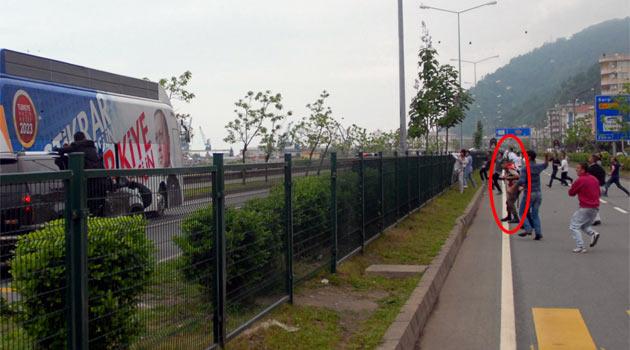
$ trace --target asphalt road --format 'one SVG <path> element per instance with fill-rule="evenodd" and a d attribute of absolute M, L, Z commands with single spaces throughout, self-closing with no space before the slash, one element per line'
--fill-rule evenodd
<path fill-rule="evenodd" d="M 492 219 L 487 196 L 482 205 L 443 288 L 437 305 L 416 347 L 423 349 L 630 349 L 630 338 L 630 200 L 619 190 L 613 187 L 609 191 L 610 197 L 604 198 L 600 208 L 603 224 L 594 228 L 602 234 L 597 246 L 582 254 L 571 253 L 575 244 L 568 231 L 569 218 L 578 206 L 577 199 L 568 197 L 567 188 L 555 183 L 552 189 L 543 186 L 542 218 L 544 239 L 540 241 L 514 236 L 508 238 L 511 259 L 503 263 L 501 245 L 503 235 Z M 500 291 L 507 285 L 513 288 L 513 303 L 506 303 Z M 514 343 L 506 342 L 501 345 L 503 331 L 511 328 L 515 333 Z M 512 281 L 503 281 L 501 271 L 509 267 L 512 272 Z M 506 315 L 510 308 L 514 311 L 515 321 L 511 323 Z M 495 203 L 501 203 L 501 196 L 495 196 Z M 548 181 L 548 175 L 543 175 L 543 181 Z"/>

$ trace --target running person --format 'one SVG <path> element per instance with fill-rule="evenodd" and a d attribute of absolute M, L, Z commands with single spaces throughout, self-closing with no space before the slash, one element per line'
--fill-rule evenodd
<path fill-rule="evenodd" d="M 575 253 L 586 253 L 582 236 L 583 232 L 591 237 L 590 247 L 594 247 L 597 244 L 600 234 L 591 228 L 599 211 L 599 204 L 600 188 L 598 179 L 587 172 L 588 166 L 586 163 L 580 163 L 576 168 L 578 178 L 572 185 L 568 192 L 569 196 L 578 196 L 579 204 L 579 208 L 571 217 L 569 228 L 576 243 L 576 248 L 572 250 Z"/>
<path fill-rule="evenodd" d="M 605 184 L 605 188 L 603 196 L 608 196 L 608 190 L 610 186 L 614 183 L 619 189 L 626 193 L 627 196 L 630 196 L 630 192 L 620 183 L 620 177 L 619 173 L 620 171 L 621 165 L 618 160 L 617 157 L 613 157 L 611 163 L 611 172 L 610 176 L 608 180 Z"/>

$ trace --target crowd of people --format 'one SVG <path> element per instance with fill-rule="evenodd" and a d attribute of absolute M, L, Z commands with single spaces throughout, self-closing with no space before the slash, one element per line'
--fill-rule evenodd
<path fill-rule="evenodd" d="M 558 154 L 546 154 L 543 162 L 537 163 L 537 155 L 535 151 L 529 149 L 528 154 L 531 192 L 529 209 L 523 220 L 522 231 L 517 236 L 524 237 L 533 235 L 535 240 L 540 240 L 544 237 L 539 212 L 542 203 L 541 174 L 551 162 L 552 172 L 547 187 L 551 188 L 555 180 L 563 186 L 569 187 L 568 192 L 569 197 L 578 197 L 578 208 L 570 219 L 569 230 L 576 244 L 572 252 L 579 253 L 586 252 L 583 233 L 590 237 L 589 247 L 595 247 L 601 235 L 592 228 L 601 224 L 602 220 L 599 212 L 600 196 L 607 196 L 610 187 L 614 184 L 630 198 L 630 192 L 620 183 L 620 163 L 616 157 L 611 158 L 610 174 L 606 180 L 606 171 L 602 166 L 600 154 L 594 154 L 589 157 L 588 162 L 577 164 L 576 168 L 577 178 L 573 179 L 569 174 L 569 163 L 566 153 L 562 152 Z M 488 173 L 491 167 L 490 156 L 486 158 L 479 171 L 482 182 L 492 181 L 492 190 L 500 196 L 503 192 L 501 182 L 505 184 L 507 215 L 501 221 L 518 225 L 525 212 L 526 201 L 525 197 L 528 190 L 528 175 L 524 155 L 511 148 L 505 151 L 499 150 L 494 165 L 494 170 L 490 177 Z M 468 151 L 462 150 L 457 161 L 463 170 L 473 160 Z M 463 171 L 460 177 L 460 192 L 465 187 L 469 172 Z"/>

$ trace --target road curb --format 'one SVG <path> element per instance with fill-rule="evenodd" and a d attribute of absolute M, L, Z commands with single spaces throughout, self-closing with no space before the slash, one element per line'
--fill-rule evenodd
<path fill-rule="evenodd" d="M 458 218 L 439 254 L 434 258 L 417 286 L 414 290 L 394 321 L 390 326 L 383 337 L 380 346 L 376 349 L 383 350 L 393 350 L 414 349 L 422 331 L 437 301 L 440 291 L 443 286 L 465 237 L 468 229 L 478 210 L 487 187 L 482 184 L 463 214 Z"/>

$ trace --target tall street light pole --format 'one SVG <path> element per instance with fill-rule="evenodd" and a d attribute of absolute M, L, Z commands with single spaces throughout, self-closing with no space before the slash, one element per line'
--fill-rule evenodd
<path fill-rule="evenodd" d="M 478 63 L 481 63 L 487 61 L 491 59 L 498 58 L 499 56 L 500 55 L 495 55 L 493 56 L 488 57 L 475 61 L 466 60 L 460 59 L 462 60 L 453 58 L 451 61 L 459 61 L 461 62 L 473 64 L 474 68 L 474 86 L 476 86 L 477 80 L 477 76 L 476 67 Z"/>
<path fill-rule="evenodd" d="M 399 131 L 400 135 L 400 150 L 403 155 L 407 148 L 407 139 L 406 116 L 405 81 L 404 74 L 405 76 L 404 63 L 404 48 L 403 25 L 403 7 L 402 0 L 398 0 L 398 31 L 399 53 L 399 111 L 400 127 Z"/>
<path fill-rule="evenodd" d="M 446 9 L 429 6 L 421 4 L 420 7 L 422 9 L 431 9 L 444 12 L 450 13 L 457 14 L 458 30 L 458 59 L 459 63 L 458 67 L 459 77 L 459 84 L 461 87 L 461 36 L 460 15 L 463 13 L 468 12 L 473 10 L 484 6 L 495 5 L 497 4 L 497 1 L 492 1 L 485 3 L 469 8 L 459 11 L 450 10 Z M 460 146 L 463 147 L 463 121 L 460 125 Z"/>

